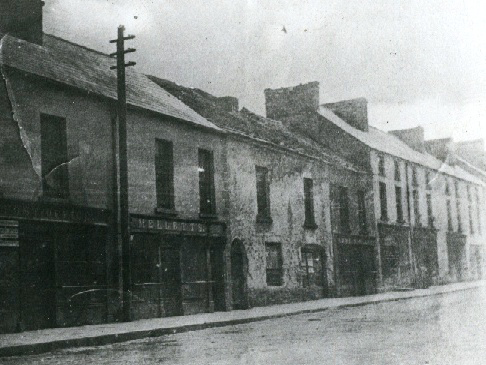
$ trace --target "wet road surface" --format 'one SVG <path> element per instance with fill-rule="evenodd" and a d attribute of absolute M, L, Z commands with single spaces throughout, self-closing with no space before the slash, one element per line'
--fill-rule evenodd
<path fill-rule="evenodd" d="M 26 357 L 0 358 L 0 364 L 172 364 L 176 365 L 223 364 L 384 364 L 401 364 L 474 365 L 486 364 L 486 289 L 480 288 L 446 295 L 406 300 L 349 308 L 330 310 L 318 313 L 301 315 L 240 325 L 217 328 L 134 341 L 106 346 L 63 350 L 47 354 Z"/>

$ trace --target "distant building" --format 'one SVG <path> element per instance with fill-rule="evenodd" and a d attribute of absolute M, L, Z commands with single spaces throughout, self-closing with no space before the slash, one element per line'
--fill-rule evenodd
<path fill-rule="evenodd" d="M 375 214 L 379 242 L 381 278 L 382 289 L 427 285 L 444 282 L 480 278 L 484 265 L 484 207 L 485 201 L 484 180 L 460 166 L 449 164 L 427 153 L 422 128 L 386 133 L 368 125 L 367 104 L 365 99 L 348 100 L 330 104 L 319 105 L 319 85 L 315 82 L 293 87 L 265 91 L 267 115 L 281 118 L 291 130 L 307 133 L 345 158 L 368 169 L 373 174 L 373 185 Z"/>

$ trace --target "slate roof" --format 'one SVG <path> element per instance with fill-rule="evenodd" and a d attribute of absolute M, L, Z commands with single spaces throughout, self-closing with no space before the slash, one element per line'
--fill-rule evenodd
<path fill-rule="evenodd" d="M 110 66 L 116 65 L 116 59 L 111 58 L 107 55 L 70 42 L 51 35 L 44 34 L 42 46 L 24 41 L 9 35 L 3 36 L 0 41 L 0 63 L 22 71 L 52 80 L 112 99 L 117 99 L 117 87 L 116 70 L 110 70 Z M 194 111 L 179 100 L 155 84 L 143 74 L 138 72 L 133 68 L 127 68 L 126 72 L 127 92 L 127 104 L 190 122 L 197 125 L 218 130 L 219 128 Z"/>
<path fill-rule="evenodd" d="M 447 164 L 433 156 L 427 153 L 422 153 L 413 149 L 397 137 L 369 125 L 369 131 L 365 132 L 351 126 L 324 106 L 319 106 L 318 113 L 322 116 L 335 125 L 361 142 L 373 149 L 423 166 L 465 180 L 478 184 L 483 185 L 481 180 L 457 166 L 452 166 Z"/>
<path fill-rule="evenodd" d="M 292 150 L 324 161 L 328 163 L 355 171 L 365 172 L 364 170 L 335 154 L 330 150 L 309 138 L 288 129 L 284 123 L 255 114 L 244 108 L 240 111 L 228 111 L 221 107 L 218 103 L 219 98 L 204 91 L 196 88 L 190 88 L 179 85 L 171 81 L 157 78 L 153 76 L 149 76 L 153 81 L 172 94 L 203 116 L 208 119 L 219 127 L 231 132 Z"/>

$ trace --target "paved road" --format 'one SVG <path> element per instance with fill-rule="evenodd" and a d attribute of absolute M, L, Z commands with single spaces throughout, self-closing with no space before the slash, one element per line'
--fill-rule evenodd
<path fill-rule="evenodd" d="M 1 364 L 172 364 L 198 365 L 203 364 L 365 364 L 416 364 L 459 365 L 486 364 L 486 289 L 482 288 L 465 292 L 342 309 L 330 310 L 319 313 L 302 315 L 253 323 L 179 334 L 100 347 L 71 349 L 35 356 L 0 359 Z"/>

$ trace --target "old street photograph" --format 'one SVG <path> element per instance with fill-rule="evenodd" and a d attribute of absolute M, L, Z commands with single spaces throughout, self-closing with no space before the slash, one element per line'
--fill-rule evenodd
<path fill-rule="evenodd" d="M 0 0 L 0 364 L 140 364 L 201 365 L 209 364 L 485 365 L 486 357 L 486 4 L 478 0 L 177 0 Z"/>

